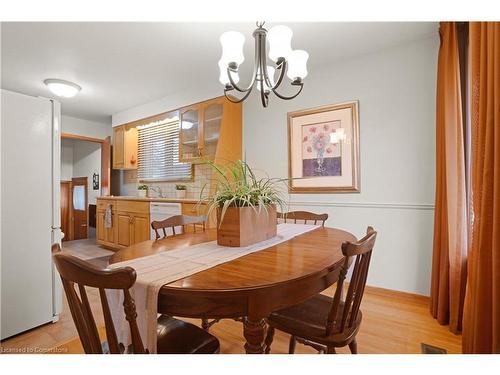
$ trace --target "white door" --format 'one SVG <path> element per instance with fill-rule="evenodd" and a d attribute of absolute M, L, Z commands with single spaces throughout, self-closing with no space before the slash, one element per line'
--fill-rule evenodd
<path fill-rule="evenodd" d="M 1 90 L 1 167 L 2 171 L 1 190 L 1 246 L 2 250 L 1 271 L 1 339 L 5 338 L 53 320 L 53 274 L 50 248 L 53 222 L 52 211 L 52 101 Z"/>

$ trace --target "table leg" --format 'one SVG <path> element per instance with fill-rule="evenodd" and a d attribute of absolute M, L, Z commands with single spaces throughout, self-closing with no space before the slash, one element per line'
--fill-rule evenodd
<path fill-rule="evenodd" d="M 251 320 L 248 318 L 244 320 L 244 336 L 246 340 L 245 349 L 247 354 L 263 354 L 265 349 L 265 345 L 264 345 L 266 333 L 266 329 L 267 325 L 265 319 L 259 319 Z"/>

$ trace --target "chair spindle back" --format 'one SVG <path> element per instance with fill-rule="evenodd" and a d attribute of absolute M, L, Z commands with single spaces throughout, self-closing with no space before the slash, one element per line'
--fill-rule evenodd
<path fill-rule="evenodd" d="M 342 245 L 342 250 L 344 257 L 344 263 L 341 269 L 337 285 L 327 323 L 326 330 L 327 335 L 330 335 L 335 329 L 335 333 L 340 333 L 354 325 L 358 314 L 366 283 L 371 256 L 377 234 L 372 227 L 368 227 L 366 235 L 360 240 L 353 243 L 345 241 Z M 353 258 L 354 258 L 354 266 L 345 301 L 340 323 L 336 321 L 341 299 L 343 284 Z"/>
<path fill-rule="evenodd" d="M 180 215 L 176 215 L 161 221 L 153 221 L 151 224 L 152 229 L 155 231 L 156 240 L 167 237 L 166 229 L 171 228 L 174 236 L 175 234 L 176 236 L 175 227 L 182 226 L 185 230 L 188 225 L 193 225 L 193 231 L 196 232 L 197 225 L 202 225 L 202 229 L 205 230 L 206 224 L 207 216 L 194 216 Z M 162 230 L 163 234 L 162 238 L 158 230 Z"/>
<path fill-rule="evenodd" d="M 52 245 L 53 259 L 61 278 L 72 316 L 85 352 L 89 354 L 103 354 L 102 345 L 87 295 L 86 287 L 98 288 L 105 324 L 105 328 L 110 354 L 121 354 L 122 350 L 119 345 L 106 294 L 104 289 L 121 289 L 124 294 L 124 311 L 130 327 L 133 354 L 147 353 L 142 342 L 136 320 L 137 315 L 134 301 L 131 296 L 129 290 L 136 281 L 136 271 L 130 267 L 125 267 L 117 269 L 100 269 L 81 259 L 61 252 L 59 244 Z"/>
<path fill-rule="evenodd" d="M 277 212 L 277 219 L 282 219 L 284 223 L 292 222 L 296 224 L 298 223 L 309 224 L 307 223 L 317 225 L 319 222 L 324 227 L 325 223 L 328 218 L 328 214 L 318 214 L 310 212 L 304 211 L 293 211 L 285 213 Z"/>

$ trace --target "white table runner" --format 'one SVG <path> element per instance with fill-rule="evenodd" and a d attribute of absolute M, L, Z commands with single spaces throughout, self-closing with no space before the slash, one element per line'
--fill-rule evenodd
<path fill-rule="evenodd" d="M 143 342 L 151 353 L 156 353 L 156 342 L 157 334 L 156 330 L 158 293 L 162 286 L 175 281 L 218 265 L 270 247 L 317 228 L 317 225 L 291 224 L 278 224 L 276 237 L 245 247 L 226 247 L 217 245 L 216 241 L 202 243 L 185 248 L 167 251 L 144 257 L 113 264 L 108 268 L 117 268 L 125 266 L 129 266 L 135 269 L 137 274 L 136 282 L 130 291 L 135 301 L 137 316 L 137 323 Z M 106 290 L 114 325 L 117 332 L 118 340 L 127 346 L 131 343 L 129 325 L 125 318 L 123 307 L 124 294 L 118 290 Z"/>

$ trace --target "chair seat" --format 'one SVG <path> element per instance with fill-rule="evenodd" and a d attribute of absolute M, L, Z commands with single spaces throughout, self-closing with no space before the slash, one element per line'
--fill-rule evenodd
<path fill-rule="evenodd" d="M 218 339 L 198 326 L 162 314 L 158 319 L 157 334 L 157 352 L 160 354 L 210 354 L 219 353 L 220 345 Z"/>
<path fill-rule="evenodd" d="M 356 319 L 351 328 L 346 328 L 342 333 L 338 333 L 341 327 L 335 327 L 331 335 L 326 336 L 326 324 L 332 304 L 332 298 L 319 294 L 299 304 L 272 313 L 268 319 L 269 324 L 274 327 L 291 335 L 296 336 L 325 345 L 338 346 L 345 346 L 354 337 L 358 330 L 361 322 L 362 316 L 361 311 L 358 312 Z M 344 303 L 340 302 L 336 320 L 340 326 L 340 322 L 344 308 Z"/>

